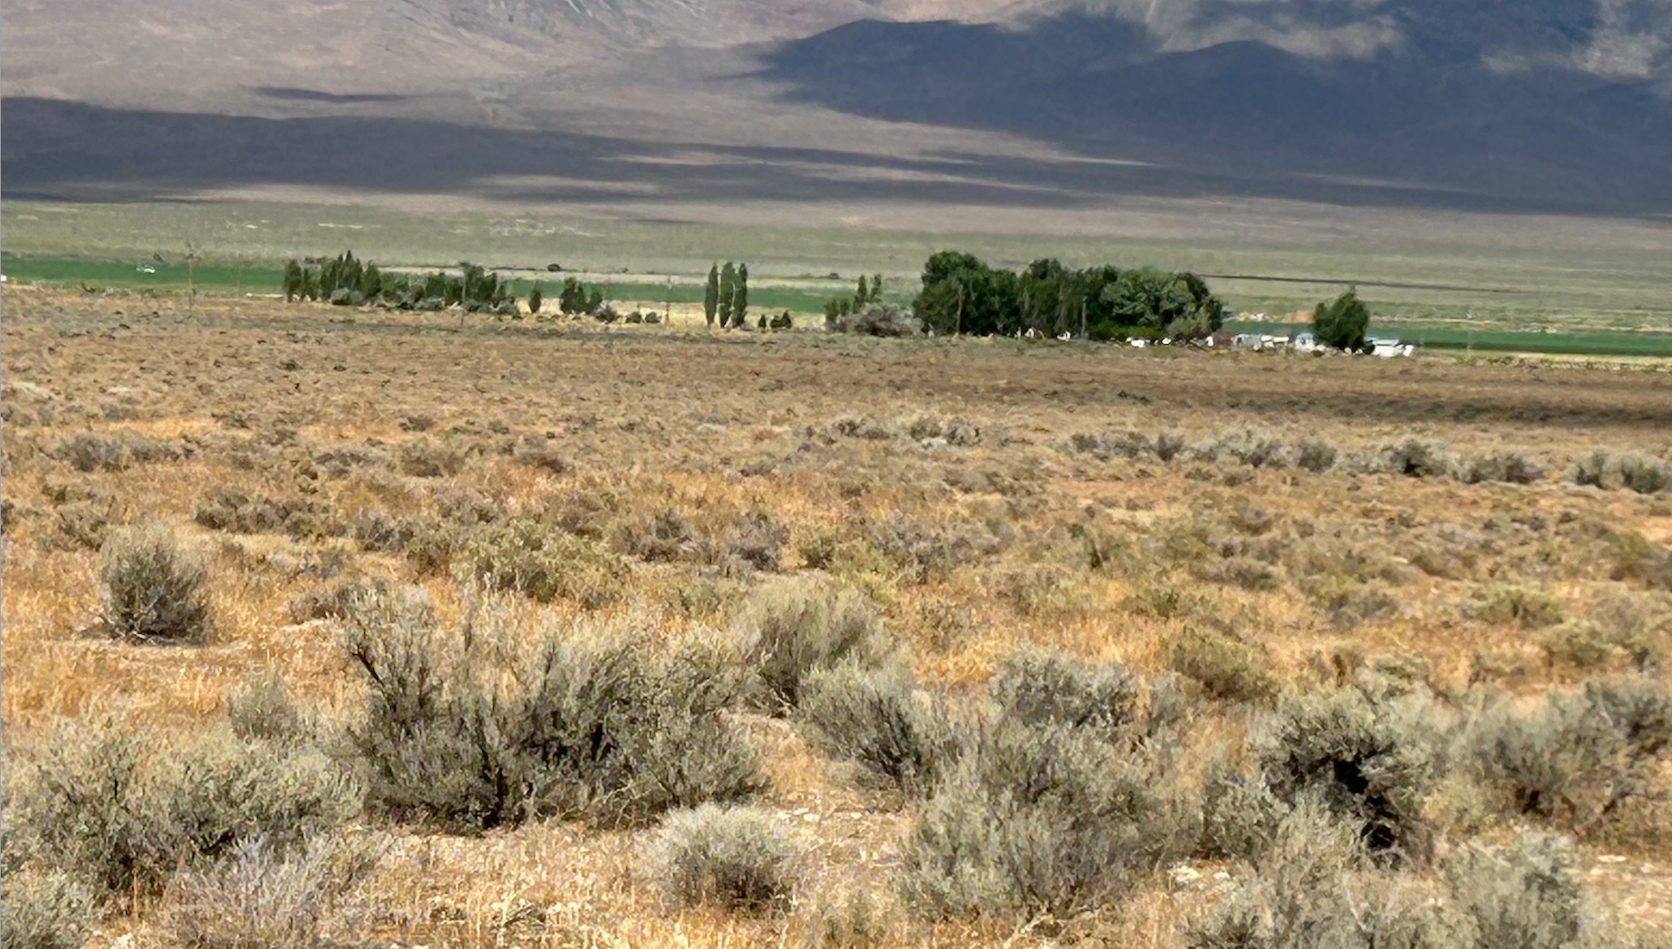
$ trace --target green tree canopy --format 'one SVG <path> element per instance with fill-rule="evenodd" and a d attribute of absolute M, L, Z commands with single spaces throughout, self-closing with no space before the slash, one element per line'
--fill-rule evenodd
<path fill-rule="evenodd" d="M 1315 308 L 1313 318 L 1313 333 L 1316 341 L 1342 350 L 1358 350 L 1364 348 L 1370 317 L 1368 307 L 1356 296 L 1356 288 L 1351 288 L 1333 300 L 1321 302 Z"/>
<path fill-rule="evenodd" d="M 707 325 L 712 327 L 716 320 L 720 291 L 720 276 L 718 264 L 712 265 L 708 276 L 704 299 L 704 312 Z"/>

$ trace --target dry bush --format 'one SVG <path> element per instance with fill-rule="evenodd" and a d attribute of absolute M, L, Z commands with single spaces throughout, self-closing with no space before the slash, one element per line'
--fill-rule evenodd
<path fill-rule="evenodd" d="M 804 949 L 863 949 L 884 944 L 897 926 L 894 915 L 875 893 L 864 887 L 851 885 L 829 885 L 821 881 L 821 885 L 814 889 L 806 903 L 797 909 L 802 922 L 800 943 Z"/>
<path fill-rule="evenodd" d="M 613 546 L 624 553 L 649 562 L 671 562 L 689 558 L 698 552 L 703 546 L 686 518 L 676 510 L 664 509 L 646 520 L 618 525 L 613 540 Z"/>
<path fill-rule="evenodd" d="M 100 585 L 101 621 L 113 636 L 155 642 L 203 643 L 211 633 L 210 611 L 204 586 L 208 570 L 201 560 L 181 549 L 171 528 L 157 521 L 112 532 L 101 549 Z"/>
<path fill-rule="evenodd" d="M 1435 735 L 1411 719 L 1424 711 L 1370 699 L 1356 689 L 1339 689 L 1328 693 L 1284 696 L 1276 711 L 1255 726 L 1250 739 L 1260 778 L 1277 799 L 1293 809 L 1302 798 L 1314 796 L 1334 817 L 1352 826 L 1370 852 L 1405 860 L 1423 858 L 1429 849 L 1428 830 L 1422 818 L 1423 800 L 1437 777 L 1439 752 Z"/>
<path fill-rule="evenodd" d="M 177 459 L 181 454 L 180 447 L 169 442 L 154 440 L 137 432 L 127 431 L 114 431 L 105 434 L 82 432 L 49 450 L 49 456 L 67 463 L 76 470 L 83 472 L 106 471 L 120 471 L 136 464 L 144 464 Z"/>
<path fill-rule="evenodd" d="M 1508 451 L 1470 460 L 1463 468 L 1460 478 L 1467 483 L 1498 482 L 1526 485 L 1543 479 L 1545 473 L 1542 468 L 1528 459 L 1520 451 Z"/>
<path fill-rule="evenodd" d="M 1624 677 L 1588 682 L 1578 693 L 1549 692 L 1542 703 L 1526 710 L 1503 698 L 1485 710 L 1470 726 L 1463 743 L 1468 762 L 1494 787 L 1501 790 L 1515 811 L 1558 821 L 1577 828 L 1628 814 L 1639 802 L 1667 792 L 1655 775 L 1659 760 L 1672 746 L 1672 694 L 1663 683 L 1643 677 Z M 1665 832 L 1666 828 L 1639 828 L 1651 839 Z"/>
<path fill-rule="evenodd" d="M 294 538 L 314 540 L 343 535 L 348 529 L 328 503 L 302 498 L 275 499 L 262 495 L 254 495 L 232 488 L 216 487 L 200 499 L 194 511 L 193 519 L 197 524 L 212 530 L 250 534 L 283 531 Z"/>
<path fill-rule="evenodd" d="M 449 443 L 431 438 L 422 438 L 406 442 L 399 447 L 398 461 L 401 472 L 409 476 L 428 478 L 450 477 L 459 473 L 466 466 L 465 454 Z"/>
<path fill-rule="evenodd" d="M 286 611 L 290 620 L 295 623 L 326 619 L 339 620 L 346 617 L 357 600 L 368 592 L 387 587 L 387 581 L 382 578 L 356 574 L 342 574 L 326 577 L 290 599 Z"/>
<path fill-rule="evenodd" d="M 1381 463 L 1384 469 L 1393 473 L 1410 477 L 1423 478 L 1448 477 L 1456 471 L 1457 463 L 1454 455 L 1444 444 L 1428 438 L 1412 437 L 1397 443 L 1385 446 L 1381 452 Z"/>
<path fill-rule="evenodd" d="M 458 571 L 495 589 L 516 592 L 542 603 L 560 599 L 572 600 L 587 609 L 597 609 L 615 602 L 625 593 L 628 570 L 619 558 L 587 539 L 557 532 L 536 519 L 520 517 L 464 531 L 455 539 L 451 559 Z"/>
<path fill-rule="evenodd" d="M 1582 944 L 1581 888 L 1576 856 L 1570 840 L 1557 835 L 1535 832 L 1521 834 L 1510 846 L 1494 847 L 1468 842 L 1458 849 L 1444 867 L 1446 881 L 1459 910 L 1454 942 L 1480 949 L 1556 949 Z"/>
<path fill-rule="evenodd" d="M 1656 494 L 1672 488 L 1672 465 L 1660 459 L 1635 453 L 1616 454 L 1606 449 L 1597 448 L 1588 454 L 1576 459 L 1570 472 L 1570 479 L 1576 484 L 1594 486 L 1610 490 L 1628 489 L 1641 494 Z"/>
<path fill-rule="evenodd" d="M 790 901 L 802 849 L 797 835 L 768 811 L 752 807 L 704 804 L 692 809 L 669 813 L 645 847 L 644 860 L 649 875 L 672 902 L 681 906 L 715 905 L 730 911 L 758 914 L 786 907 Z"/>
<path fill-rule="evenodd" d="M 518 462 L 554 475 L 562 475 L 570 472 L 571 466 L 566 457 L 543 436 L 526 436 L 513 447 L 512 456 Z"/>
<path fill-rule="evenodd" d="M 1338 454 L 1337 450 L 1327 443 L 1317 440 L 1305 439 L 1296 444 L 1295 450 L 1294 465 L 1316 474 L 1323 473 L 1335 466 Z"/>
<path fill-rule="evenodd" d="M 1215 455 L 1227 455 L 1242 464 L 1252 467 L 1281 467 L 1287 463 L 1287 448 L 1281 439 L 1262 430 L 1251 429 L 1220 437 L 1215 444 Z"/>
<path fill-rule="evenodd" d="M 1392 949 L 1449 949 L 1444 921 L 1426 890 L 1407 876 L 1366 867 L 1361 843 L 1352 827 L 1341 824 L 1330 811 L 1305 800 L 1276 829 L 1273 842 L 1223 898 L 1188 922 L 1181 943 L 1188 949 L 1314 949 L 1318 947 L 1388 947 Z"/>
<path fill-rule="evenodd" d="M 1554 625 L 1564 619 L 1565 607 L 1561 599 L 1550 591 L 1509 584 L 1497 584 L 1483 591 L 1471 608 L 1474 614 L 1485 622 L 1517 625 L 1524 629 L 1537 629 Z"/>
<path fill-rule="evenodd" d="M 1190 626 L 1174 641 L 1169 652 L 1169 665 L 1171 669 L 1199 683 L 1208 694 L 1220 700 L 1256 704 L 1269 703 L 1278 693 L 1279 685 L 1264 655 L 1257 649 L 1225 633 L 1199 626 Z"/>
<path fill-rule="evenodd" d="M 1003 716 L 1033 727 L 1060 726 L 1094 729 L 1112 738 L 1144 724 L 1141 719 L 1143 697 L 1141 683 L 1118 663 L 1085 663 L 1057 650 L 1025 648 L 1007 657 L 1000 665 L 990 685 L 990 696 Z"/>
<path fill-rule="evenodd" d="M 369 773 L 369 803 L 380 811 L 462 830 L 478 830 L 549 814 L 585 816 L 609 823 L 634 823 L 678 807 L 743 798 L 761 787 L 755 749 L 729 714 L 744 697 L 749 674 L 735 655 L 701 644 L 670 651 L 635 635 L 604 642 L 567 638 L 547 628 L 529 656 L 508 651 L 517 633 L 491 603 L 449 635 L 437 629 L 426 608 L 398 596 L 370 597 L 347 623 L 348 652 L 370 687 L 366 717 L 351 738 Z"/>
<path fill-rule="evenodd" d="M 75 875 L 61 870 L 22 868 L 7 871 L 0 878 L 0 949 L 82 949 L 93 932 L 98 917 L 94 895 Z"/>
<path fill-rule="evenodd" d="M 1127 890 L 1155 865 L 1191 849 L 1198 829 L 1192 816 L 1179 803 L 1172 777 L 1152 754 L 1138 749 L 1117 747 L 1101 739 L 1093 729 L 1052 726 L 1035 728 L 1002 718 L 971 740 L 957 763 L 921 807 L 907 843 L 901 873 L 902 890 L 909 904 L 929 917 L 1024 918 L 1043 913 L 1061 916 L 1101 906 Z"/>
<path fill-rule="evenodd" d="M 724 533 L 720 551 L 723 564 L 736 573 L 746 567 L 766 571 L 779 570 L 782 547 L 788 538 L 788 532 L 770 511 L 761 508 L 733 516 Z"/>
<path fill-rule="evenodd" d="M 97 550 L 102 547 L 113 529 L 118 525 L 112 502 L 107 498 L 67 502 L 55 509 L 55 525 L 59 535 L 73 547 Z"/>
<path fill-rule="evenodd" d="M 300 847 L 308 835 L 337 827 L 356 811 L 357 790 L 318 750 L 305 747 L 287 748 L 261 741 L 249 742 L 220 727 L 183 745 L 148 749 L 135 731 L 111 724 L 84 725 L 64 722 L 21 763 L 22 774 L 6 800 L 8 829 L 22 834 L 7 844 L 23 863 L 59 869 L 98 884 L 107 896 L 156 891 L 178 868 L 200 866 L 230 852 L 239 842 L 262 837 L 278 849 Z"/>
<path fill-rule="evenodd" d="M 353 846 L 334 836 L 315 836 L 302 847 L 276 848 L 260 837 L 241 840 L 216 864 L 182 873 L 171 882 L 161 915 L 163 926 L 180 945 L 194 949 L 310 949 L 321 944 L 321 929 L 338 900 L 370 870 L 374 856 L 369 848 Z"/>
<path fill-rule="evenodd" d="M 887 304 L 877 304 L 863 311 L 845 314 L 832 321 L 827 321 L 827 326 L 838 333 L 879 337 L 911 337 L 919 335 L 922 330 L 921 323 L 909 312 Z"/>
<path fill-rule="evenodd" d="M 1101 461 L 1108 461 L 1117 457 L 1135 460 L 1156 454 L 1156 443 L 1143 434 L 1133 431 L 1127 431 L 1116 434 L 1074 433 L 1066 437 L 1061 446 L 1065 451 L 1091 455 Z M 1168 447 L 1175 457 L 1181 449 L 1174 441 L 1169 440 Z"/>
<path fill-rule="evenodd" d="M 814 745 L 833 757 L 856 763 L 908 794 L 926 793 L 949 766 L 959 745 L 959 734 L 940 699 L 921 693 L 910 671 L 898 662 L 871 669 L 851 659 L 829 667 L 817 668 L 804 681 L 798 713 Z"/>
<path fill-rule="evenodd" d="M 757 671 L 776 705 L 784 710 L 799 705 L 805 680 L 815 669 L 827 667 L 852 654 L 872 661 L 882 652 L 881 629 L 875 610 L 862 594 L 852 588 L 797 579 L 783 579 L 767 582 L 750 593 L 732 622 L 739 635 L 744 655 Z"/>
<path fill-rule="evenodd" d="M 314 736 L 314 725 L 291 691 L 281 672 L 277 668 L 270 666 L 249 674 L 241 684 L 229 692 L 225 704 L 227 721 L 235 735 L 247 741 L 262 740 L 294 745 L 309 741 Z"/>

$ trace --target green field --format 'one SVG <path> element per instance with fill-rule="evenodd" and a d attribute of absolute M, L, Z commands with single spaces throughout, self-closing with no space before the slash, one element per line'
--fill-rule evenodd
<path fill-rule="evenodd" d="M 1433 328 L 1389 321 L 1371 326 L 1371 335 L 1396 337 L 1403 342 L 1415 343 L 1425 348 L 1487 352 L 1508 352 L 1610 356 L 1672 357 L 1672 332 L 1614 332 L 1602 331 L 1548 332 Z M 1292 335 L 1310 329 L 1307 324 L 1238 320 L 1227 323 L 1226 332 Z"/>
<path fill-rule="evenodd" d="M 85 204 L 8 200 L 0 208 L 6 250 L 0 265 L 11 279 L 177 293 L 187 285 L 183 255 L 189 242 L 202 249 L 194 280 L 200 292 L 277 292 L 283 260 L 352 251 L 385 267 L 447 268 L 467 259 L 508 275 L 521 295 L 538 278 L 551 296 L 570 271 L 589 283 L 606 285 L 608 298 L 638 302 L 698 302 L 709 264 L 730 259 L 751 265 L 751 304 L 758 310 L 819 311 L 827 298 L 849 292 L 858 274 L 884 273 L 887 299 L 904 303 L 914 294 L 923 260 L 940 249 L 966 250 L 998 266 L 1019 267 L 1038 257 L 1054 256 L 1073 266 L 1113 263 L 1124 268 L 1149 265 L 1210 275 L 1209 284 L 1230 306 L 1257 321 L 1277 324 L 1354 284 L 1374 310 L 1377 331 L 1439 347 L 1662 355 L 1672 326 L 1672 269 L 1662 248 L 1327 241 L 1302 244 L 1249 241 L 1175 241 L 990 233 L 938 233 L 838 227 L 811 221 L 774 228 L 679 221 L 604 220 L 546 212 L 517 216 L 485 212 L 419 213 L 372 206 L 218 202 L 154 204 Z M 566 273 L 545 273 L 549 263 L 560 263 Z M 155 274 L 135 270 L 141 262 L 155 266 Z"/>

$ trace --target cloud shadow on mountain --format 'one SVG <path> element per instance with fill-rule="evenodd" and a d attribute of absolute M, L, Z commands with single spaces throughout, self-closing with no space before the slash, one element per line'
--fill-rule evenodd
<path fill-rule="evenodd" d="M 783 85 L 783 97 L 873 118 L 1017 133 L 1077 152 L 1158 163 L 1178 173 L 1227 182 L 1235 194 L 1339 200 L 1329 183 L 1375 185 L 1357 199 L 1373 204 L 1649 215 L 1672 211 L 1672 101 L 1655 95 L 1647 83 L 1614 81 L 1552 68 L 1497 75 L 1451 47 L 1386 52 L 1365 62 L 1303 58 L 1263 44 L 1242 41 L 1179 54 L 1152 51 L 1140 27 L 1119 20 L 1076 14 L 1038 21 L 1020 30 L 985 24 L 856 22 L 781 47 L 764 55 L 760 77 Z"/>

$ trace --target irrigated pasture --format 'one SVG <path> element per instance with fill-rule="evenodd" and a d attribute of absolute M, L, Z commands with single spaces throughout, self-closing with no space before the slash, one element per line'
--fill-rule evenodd
<path fill-rule="evenodd" d="M 1672 690 L 1672 376 L 1666 365 L 1283 356 L 993 340 L 874 340 L 807 331 L 713 334 L 686 326 L 541 324 L 219 298 L 104 297 L 8 288 L 3 332 L 5 904 L 10 931 L 169 945 L 746 945 L 1497 946 L 1626 945 L 1672 930 Z"/>

